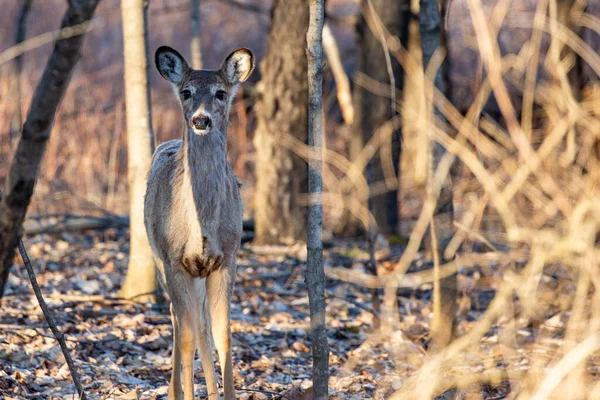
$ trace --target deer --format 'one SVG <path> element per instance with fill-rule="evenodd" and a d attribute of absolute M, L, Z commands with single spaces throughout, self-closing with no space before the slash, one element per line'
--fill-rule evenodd
<path fill-rule="evenodd" d="M 171 83 L 179 102 L 183 118 L 182 139 L 165 142 L 156 149 L 148 175 L 144 206 L 144 223 L 162 285 L 171 299 L 170 307 L 173 330 L 172 373 L 169 385 L 169 400 L 194 400 L 194 357 L 197 349 L 206 380 L 208 399 L 220 399 L 212 354 L 213 346 L 217 351 L 221 369 L 225 400 L 235 400 L 231 336 L 231 302 L 236 270 L 236 253 L 241 243 L 243 208 L 239 190 L 241 185 L 228 162 L 226 143 L 230 107 L 238 85 L 248 79 L 254 68 L 254 56 L 250 50 L 242 48 L 231 53 L 217 70 L 194 70 L 176 50 L 163 45 L 155 52 L 155 64 L 161 76 Z M 183 371 L 183 391 L 181 379 Z"/>

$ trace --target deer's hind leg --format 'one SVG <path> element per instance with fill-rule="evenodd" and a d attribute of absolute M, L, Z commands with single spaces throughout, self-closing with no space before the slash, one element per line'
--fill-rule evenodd
<path fill-rule="evenodd" d="M 209 400 L 220 399 L 212 354 L 212 349 L 210 327 L 210 318 L 206 295 L 206 279 L 199 279 L 195 281 L 201 308 L 199 311 L 198 325 L 197 346 L 206 382 L 207 395 Z"/>
<path fill-rule="evenodd" d="M 226 256 L 222 267 L 218 270 L 213 272 L 206 280 L 208 305 L 209 305 L 212 335 L 215 346 L 218 352 L 223 381 L 225 400 L 235 400 L 235 388 L 234 383 L 231 338 L 230 311 L 230 300 L 232 295 L 236 268 L 234 256 Z"/>

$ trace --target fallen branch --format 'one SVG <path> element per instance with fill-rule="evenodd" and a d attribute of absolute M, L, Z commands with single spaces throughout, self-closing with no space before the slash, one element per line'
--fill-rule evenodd
<path fill-rule="evenodd" d="M 44 233 L 51 233 L 73 231 L 82 231 L 92 229 L 99 230 L 111 228 L 129 228 L 129 216 L 118 216 L 114 217 L 110 216 L 99 217 L 91 216 L 76 216 L 67 214 L 59 218 L 55 221 L 49 222 L 43 222 L 37 219 L 28 219 L 24 222 L 23 226 L 25 234 L 30 235 L 34 235 Z"/>
<path fill-rule="evenodd" d="M 400 275 L 397 278 L 389 275 L 380 276 L 376 276 L 363 272 L 340 267 L 335 268 L 325 267 L 325 274 L 328 278 L 339 280 L 357 285 L 362 287 L 374 289 L 381 288 L 385 288 L 391 279 L 399 279 L 396 284 L 398 288 L 409 288 L 414 289 L 424 284 L 434 282 L 435 278 L 433 269 Z M 459 258 L 440 266 L 438 279 L 442 279 L 455 273 L 459 270 L 473 267 L 487 263 L 492 263 L 505 264 L 512 261 L 521 261 L 527 259 L 527 255 L 525 252 L 515 251 L 506 253 L 500 252 L 476 253 L 459 256 Z"/>
<path fill-rule="evenodd" d="M 113 228 L 129 228 L 129 216 L 125 215 L 119 216 L 115 215 L 97 216 L 81 215 L 66 214 L 60 215 L 35 216 L 29 218 L 23 223 L 24 233 L 28 235 L 33 235 L 45 233 L 52 233 L 73 231 L 98 230 Z M 244 231 L 254 231 L 254 220 L 248 220 L 243 222 L 243 227 Z M 246 234 L 241 242 L 248 241 L 252 239 Z M 43 221 L 46 219 L 51 219 L 51 221 Z"/>
<path fill-rule="evenodd" d="M 27 270 L 34 292 L 47 322 L 55 338 L 58 342 L 71 374 L 75 386 L 81 400 L 86 400 L 87 398 L 75 365 L 71 357 L 63 335 L 58 329 L 43 297 L 37 281 L 36 276 L 25 248 L 22 240 L 19 239 L 18 248 Z"/>
<path fill-rule="evenodd" d="M 306 258 L 306 256 L 301 254 L 305 251 L 305 246 L 301 243 L 287 246 L 285 245 L 253 245 L 245 247 L 241 250 L 249 252 L 251 254 L 263 256 L 295 256 L 299 258 Z"/>

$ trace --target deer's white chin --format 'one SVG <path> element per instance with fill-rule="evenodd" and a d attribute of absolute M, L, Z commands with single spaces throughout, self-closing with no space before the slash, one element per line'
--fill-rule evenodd
<path fill-rule="evenodd" d="M 192 128 L 192 130 L 195 134 L 199 136 L 202 136 L 206 135 L 210 133 L 210 129 L 198 129 Z"/>

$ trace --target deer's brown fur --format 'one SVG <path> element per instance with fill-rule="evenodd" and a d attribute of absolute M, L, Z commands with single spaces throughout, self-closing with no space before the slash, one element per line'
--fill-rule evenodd
<path fill-rule="evenodd" d="M 239 183 L 226 158 L 226 144 L 229 109 L 238 84 L 248 78 L 254 68 L 254 57 L 248 49 L 240 49 L 232 53 L 218 70 L 193 70 L 179 53 L 169 47 L 160 47 L 156 53 L 156 65 L 161 75 L 171 83 L 180 101 L 185 124 L 181 140 L 173 140 L 162 144 L 155 152 L 148 179 L 144 213 L 146 229 L 156 260 L 164 286 L 170 297 L 173 328 L 172 374 L 169 391 L 169 400 L 193 400 L 193 361 L 196 348 L 199 352 L 210 400 L 219 398 L 211 352 L 213 341 L 218 353 L 223 377 L 225 400 L 235 400 L 231 346 L 230 303 L 236 269 L 235 256 L 241 239 L 243 208 L 239 192 Z M 181 368 L 183 367 L 183 393 L 181 382 Z"/>

